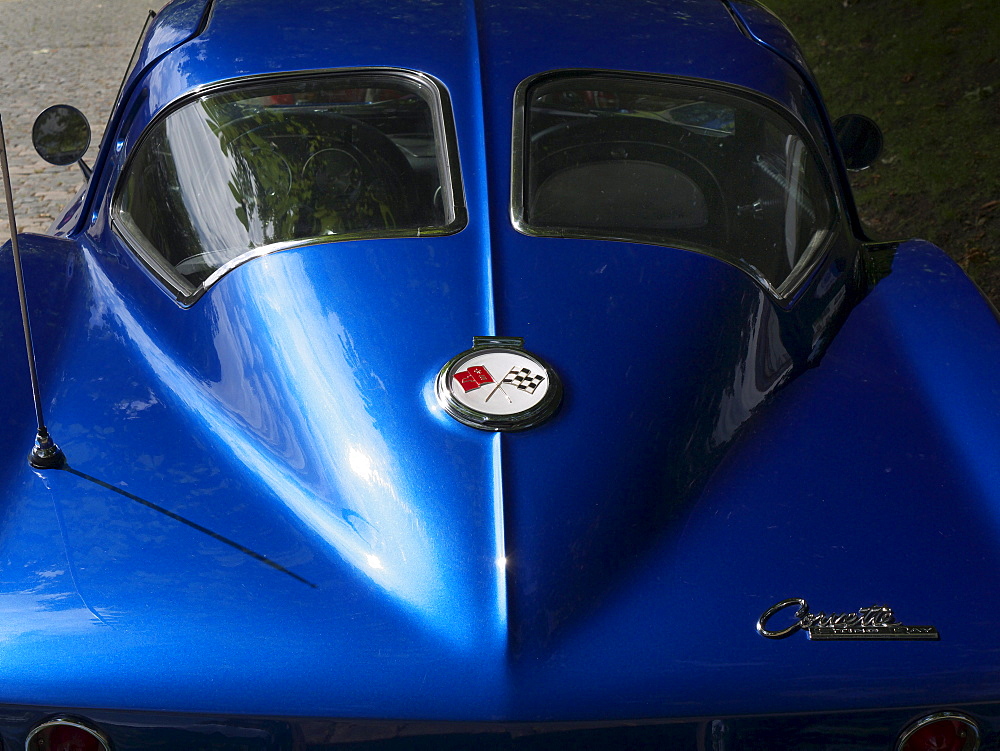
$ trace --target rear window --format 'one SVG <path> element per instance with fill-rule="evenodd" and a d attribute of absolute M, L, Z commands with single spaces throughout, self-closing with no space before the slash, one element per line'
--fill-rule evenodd
<path fill-rule="evenodd" d="M 193 296 L 239 262 L 293 243 L 457 232 L 466 220 L 447 146 L 446 95 L 436 83 L 418 74 L 379 72 L 325 74 L 297 80 L 277 80 L 201 96 L 173 110 L 149 127 L 128 163 L 116 199 L 116 226 L 183 297 Z"/>
<path fill-rule="evenodd" d="M 516 227 L 529 234 L 624 240 L 687 248 L 715 256 L 746 270 L 780 298 L 790 294 L 820 254 L 831 231 L 836 205 L 824 172 L 797 123 L 756 98 L 674 79 L 626 74 L 572 72 L 547 75 L 530 80 L 519 89 L 518 100 L 523 116 L 516 124 L 513 211 Z"/>

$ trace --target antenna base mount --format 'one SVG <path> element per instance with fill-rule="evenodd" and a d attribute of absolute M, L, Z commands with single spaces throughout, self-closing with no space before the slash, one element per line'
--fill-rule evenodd
<path fill-rule="evenodd" d="M 34 445 L 28 457 L 29 464 L 36 469 L 57 469 L 63 467 L 66 460 L 62 451 L 51 438 L 47 432 L 38 431 Z"/>

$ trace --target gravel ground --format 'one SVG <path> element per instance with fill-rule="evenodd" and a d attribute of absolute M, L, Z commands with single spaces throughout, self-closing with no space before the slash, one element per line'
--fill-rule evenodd
<path fill-rule="evenodd" d="M 78 107 L 89 119 L 94 133 L 86 161 L 92 164 L 117 91 L 151 5 L 147 0 L 0 0 L 0 104 L 10 165 L 18 230 L 43 233 L 84 183 L 78 166 L 56 167 L 43 162 L 31 145 L 31 128 L 36 115 L 51 104 L 67 103 Z M 0 245 L 9 234 L 5 204 L 0 199 Z M 154 10 L 162 5 L 164 0 L 154 0 Z"/>

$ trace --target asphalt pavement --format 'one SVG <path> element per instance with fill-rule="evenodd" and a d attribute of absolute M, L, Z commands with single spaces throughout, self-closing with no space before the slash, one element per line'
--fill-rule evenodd
<path fill-rule="evenodd" d="M 83 185 L 83 174 L 77 166 L 58 167 L 47 164 L 36 153 L 31 143 L 31 128 L 37 114 L 52 104 L 67 103 L 79 108 L 88 118 L 94 133 L 86 160 L 92 164 L 124 73 L 150 9 L 158 10 L 165 0 L 88 0 L 0 0 L 0 107 L 10 164 L 18 231 L 44 232 Z M 0 245 L 9 235 L 5 204 L 0 199 Z"/>

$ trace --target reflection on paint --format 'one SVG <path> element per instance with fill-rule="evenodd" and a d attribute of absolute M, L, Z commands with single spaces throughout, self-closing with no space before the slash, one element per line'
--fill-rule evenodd
<path fill-rule="evenodd" d="M 499 432 L 493 435 L 493 460 L 494 476 L 493 480 L 494 496 L 494 510 L 493 514 L 495 547 L 497 567 L 496 589 L 497 595 L 496 605 L 497 611 L 501 616 L 502 623 L 507 621 L 507 566 L 506 545 L 504 529 L 504 517 L 501 434 Z"/>
<path fill-rule="evenodd" d="M 210 391 L 212 387 L 181 367 L 150 336 L 116 294 L 112 284 L 96 263 L 89 263 L 96 297 L 121 323 L 158 378 L 202 421 L 214 444 L 226 448 L 248 469 L 304 524 L 355 569 L 453 639 L 464 642 L 477 619 L 463 611 L 472 607 L 448 595 L 456 590 L 439 558 L 438 547 L 447 548 L 445 530 L 432 530 L 410 500 L 420 493 L 405 475 L 369 413 L 349 347 L 350 339 L 336 315 L 318 299 L 298 257 L 287 255 L 278 264 L 259 258 L 250 279 L 248 314 L 256 320 L 234 322 L 218 320 L 219 335 L 236 344 L 237 365 L 249 372 L 228 374 L 248 390 L 259 384 L 266 392 L 256 406 L 263 434 L 246 428 L 245 415 L 236 415 Z M 268 406 L 281 414 L 266 414 Z M 261 346 L 261 334 L 267 337 L 266 346 Z"/>
<path fill-rule="evenodd" d="M 43 594 L 32 592 L 0 595 L 0 640 L 6 640 L 42 632 L 48 637 L 84 634 L 104 625 L 101 619 L 87 608 L 81 606 L 76 591 Z"/>
<path fill-rule="evenodd" d="M 107 626 L 106 618 L 113 619 L 116 613 L 106 609 L 95 609 L 88 604 L 78 586 L 72 561 L 66 549 L 66 532 L 55 497 L 49 492 L 38 493 L 37 485 L 31 483 L 32 492 L 26 493 L 21 489 L 4 488 L 4 496 L 23 499 L 6 510 L 8 515 L 0 532 L 0 543 L 5 559 L 0 596 L 0 644 L 31 635 L 57 636 L 84 635 Z M 34 482 L 51 492 L 51 473 L 32 470 L 31 475 Z M 31 529 L 31 534 L 10 533 L 10 530 Z M 12 565 L 16 561 L 22 562 L 20 566 Z"/>
<path fill-rule="evenodd" d="M 372 461 L 370 457 L 360 450 L 354 447 L 350 447 L 348 455 L 348 462 L 351 469 L 354 473 L 364 480 L 370 482 L 373 478 Z"/>

